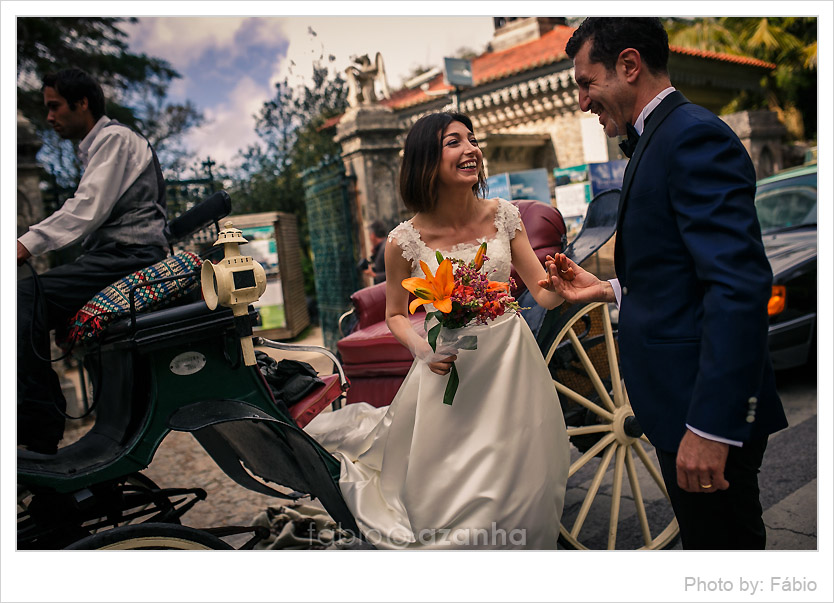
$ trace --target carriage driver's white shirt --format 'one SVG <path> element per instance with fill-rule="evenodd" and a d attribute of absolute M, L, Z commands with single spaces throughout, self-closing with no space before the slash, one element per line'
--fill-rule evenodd
<path fill-rule="evenodd" d="M 675 91 L 675 87 L 668 87 L 662 91 L 645 106 L 639 115 L 634 125 L 634 127 L 638 134 L 642 136 L 645 126 L 645 119 L 668 95 Z M 698 429 L 686 424 L 687 428 L 694 433 L 704 438 L 734 446 L 741 447 L 743 443 L 718 436 L 706 433 Z M 616 278 L 609 280 L 615 295 L 617 306 L 619 309 L 622 295 L 620 281 Z"/>
<path fill-rule="evenodd" d="M 147 141 L 127 127 L 104 128 L 113 120 L 103 115 L 79 144 L 78 156 L 84 167 L 83 175 L 73 197 L 69 199 L 54 213 L 29 229 L 30 230 L 17 239 L 34 256 L 69 246 L 93 232 L 107 219 L 116 203 L 152 161 L 152 153 Z"/>

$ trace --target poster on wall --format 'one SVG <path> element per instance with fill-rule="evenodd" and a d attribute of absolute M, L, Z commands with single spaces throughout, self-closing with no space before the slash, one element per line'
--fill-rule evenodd
<path fill-rule="evenodd" d="M 258 301 L 253 304 L 260 314 L 261 324 L 257 330 L 265 330 L 286 327 L 286 322 L 283 293 L 275 235 L 275 228 L 273 224 L 248 227 L 241 228 L 242 233 L 248 242 L 240 247 L 241 254 L 250 255 L 263 266 L 266 274 L 267 283 L 265 292 Z"/>
<path fill-rule="evenodd" d="M 583 219 L 587 211 L 587 204 L 597 195 L 608 190 L 621 188 L 627 160 L 616 160 L 608 162 L 585 164 L 564 168 L 558 168 L 554 169 L 556 205 L 566 220 L 573 218 Z"/>
<path fill-rule="evenodd" d="M 549 187 L 547 169 L 541 168 L 539 169 L 527 170 L 516 172 L 498 174 L 487 178 L 488 192 L 489 197 L 498 197 L 509 200 L 527 199 L 540 201 L 548 204 L 552 203 Z"/>
<path fill-rule="evenodd" d="M 581 221 L 587 211 L 587 206 L 591 199 L 588 164 L 583 165 L 554 169 L 556 206 L 566 221 L 575 220 Z"/>
<path fill-rule="evenodd" d="M 621 188 L 625 170 L 628 160 L 622 159 L 603 163 L 593 163 L 588 165 L 589 171 L 589 177 L 591 185 L 591 192 L 592 198 L 601 193 L 609 190 Z"/>
<path fill-rule="evenodd" d="M 498 197 L 507 200 L 511 200 L 510 192 L 509 175 L 505 173 L 487 177 L 487 184 L 488 190 L 486 195 L 490 198 Z"/>

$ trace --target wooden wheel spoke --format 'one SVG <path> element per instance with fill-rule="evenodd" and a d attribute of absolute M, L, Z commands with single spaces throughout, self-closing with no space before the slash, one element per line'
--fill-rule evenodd
<path fill-rule="evenodd" d="M 581 435 L 585 435 L 595 433 L 600 433 L 611 432 L 614 427 L 610 424 L 601 424 L 597 425 L 590 425 L 579 427 L 570 427 L 566 429 L 569 437 Z"/>
<path fill-rule="evenodd" d="M 609 446 L 604 455 L 596 471 L 587 493 L 584 499 L 579 512 L 570 533 L 572 537 L 577 538 L 586 518 L 607 470 L 616 448 L 616 446 Z"/>
<path fill-rule="evenodd" d="M 643 538 L 645 545 L 649 546 L 652 540 L 651 532 L 641 489 L 639 483 L 635 464 L 630 450 L 626 449 L 626 467 L 640 525 Z"/>
<path fill-rule="evenodd" d="M 596 368 L 591 361 L 585 350 L 574 331 L 570 329 L 567 334 L 580 361 L 586 371 L 586 375 L 590 380 L 602 402 L 609 411 L 614 412 L 616 407 L 600 377 Z"/>
<path fill-rule="evenodd" d="M 630 519 L 622 524 L 623 534 L 635 535 L 639 526 L 642 549 L 662 549 L 672 545 L 680 532 L 674 516 L 666 526 L 650 521 L 657 510 L 666 518 L 669 510 L 659 508 L 668 504 L 669 497 L 662 475 L 648 448 L 641 444 L 640 439 L 651 445 L 646 435 L 633 440 L 617 426 L 631 414 L 628 391 L 619 367 L 619 349 L 615 327 L 612 323 L 607 304 L 595 302 L 579 307 L 569 307 L 554 339 L 545 355 L 545 360 L 554 378 L 554 385 L 564 405 L 587 418 L 586 410 L 596 415 L 577 427 L 568 427 L 568 436 L 581 453 L 570 466 L 568 488 L 573 490 L 573 504 L 566 508 L 559 530 L 560 540 L 566 547 L 579 549 L 600 548 L 616 549 L 621 516 L 625 512 L 630 515 L 632 510 L 622 502 L 626 476 L 634 499 L 637 526 Z M 610 504 L 596 505 L 603 483 L 610 474 L 612 481 Z M 557 379 L 564 374 L 568 384 L 575 376 L 580 378 L 576 385 L 566 385 Z M 584 526 L 590 522 L 601 528 L 600 533 Z M 665 498 L 665 503 L 654 490 L 655 484 Z M 646 477 L 639 463 L 644 465 L 650 479 Z M 599 465 L 588 465 L 595 458 Z M 603 527 L 608 523 L 607 538 Z M 653 538 L 653 529 L 659 533 Z M 629 448 L 634 447 L 635 457 Z M 579 540 L 584 529 L 585 537 Z M 624 536 L 619 545 L 624 546 Z"/>
<path fill-rule="evenodd" d="M 621 445 L 617 447 L 617 457 L 615 462 L 612 493 L 611 508 L 609 521 L 608 546 L 608 550 L 614 550 L 616 545 L 616 539 L 619 520 L 619 514 L 622 492 L 624 461 L 626 447 Z"/>
<path fill-rule="evenodd" d="M 605 346 L 608 360 L 614 400 L 614 403 L 618 408 L 626 404 L 626 400 L 620 376 L 616 342 L 613 335 L 613 328 L 611 322 L 610 315 L 607 306 L 603 306 L 602 311 Z"/>
<path fill-rule="evenodd" d="M 612 413 L 586 398 L 558 381 L 553 381 L 554 385 L 559 394 L 564 396 L 581 405 L 610 423 L 614 421 L 614 416 Z"/>
<path fill-rule="evenodd" d="M 569 477 L 573 475 L 599 453 L 603 449 L 616 440 L 616 436 L 612 433 L 608 433 L 588 450 L 578 459 L 572 464 L 569 470 Z"/>
<path fill-rule="evenodd" d="M 638 441 L 634 441 L 631 445 L 643 463 L 647 470 L 666 498 L 670 499 L 662 476 L 658 468 L 656 467 Z"/>

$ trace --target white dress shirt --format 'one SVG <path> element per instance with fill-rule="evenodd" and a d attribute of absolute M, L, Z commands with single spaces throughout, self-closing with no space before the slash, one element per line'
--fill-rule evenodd
<path fill-rule="evenodd" d="M 54 213 L 31 228 L 17 240 L 34 256 L 69 246 L 95 231 L 109 216 L 115 204 L 152 161 L 152 153 L 147 141 L 127 127 L 116 127 L 104 128 L 113 120 L 103 115 L 79 145 L 78 156 L 84 167 L 82 178 L 73 197 L 69 199 Z"/>

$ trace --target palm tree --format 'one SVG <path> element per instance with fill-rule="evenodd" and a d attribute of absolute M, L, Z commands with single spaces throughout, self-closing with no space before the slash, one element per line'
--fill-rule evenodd
<path fill-rule="evenodd" d="M 670 44 L 719 52 L 749 56 L 773 63 L 777 66 L 763 81 L 761 93 L 743 92 L 721 111 L 729 112 L 747 109 L 767 108 L 776 112 L 793 139 L 816 138 L 817 94 L 817 19 L 813 17 L 706 17 L 691 19 L 671 19 L 667 21 Z"/>

